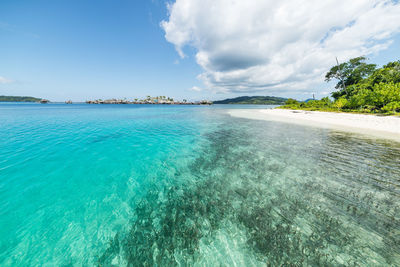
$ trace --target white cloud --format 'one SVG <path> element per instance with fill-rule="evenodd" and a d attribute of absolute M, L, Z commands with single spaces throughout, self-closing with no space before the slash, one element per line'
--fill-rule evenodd
<path fill-rule="evenodd" d="M 195 86 L 194 86 L 188 90 L 193 91 L 199 92 L 203 90 L 202 88 Z"/>
<path fill-rule="evenodd" d="M 387 48 L 391 44 L 393 35 L 400 32 L 400 5 L 397 1 L 381 0 L 297 0 L 264 1 L 252 0 L 178 0 L 169 6 L 169 19 L 161 23 L 166 39 L 174 44 L 179 55 L 184 58 L 184 46 L 193 46 L 196 50 L 196 62 L 205 70 L 198 77 L 208 89 L 221 92 L 288 91 L 302 91 L 310 89 L 323 81 L 324 73 L 334 64 L 336 55 L 342 61 L 361 55 L 370 55 Z"/>
<path fill-rule="evenodd" d="M 0 76 L 0 84 L 12 83 L 11 82 L 13 81 L 8 79 L 7 79 L 4 77 Z"/>

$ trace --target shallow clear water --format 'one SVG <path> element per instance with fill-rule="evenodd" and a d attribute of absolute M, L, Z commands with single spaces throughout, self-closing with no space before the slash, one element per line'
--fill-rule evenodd
<path fill-rule="evenodd" d="M 375 266 L 400 265 L 400 144 L 383 140 L 375 140 L 335 131 L 281 123 L 231 118 L 222 106 L 69 105 L 7 105 L 0 105 L 0 266 L 169 266 L 178 265 L 235 266 L 296 265 Z"/>

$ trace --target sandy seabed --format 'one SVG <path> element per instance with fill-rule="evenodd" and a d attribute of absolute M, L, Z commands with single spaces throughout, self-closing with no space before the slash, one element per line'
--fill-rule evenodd
<path fill-rule="evenodd" d="M 231 116 L 252 119 L 274 121 L 304 125 L 316 127 L 328 128 L 343 131 L 352 132 L 369 136 L 394 140 L 400 142 L 400 117 L 394 116 L 384 116 L 357 114 L 345 113 L 324 112 L 296 110 L 275 109 L 234 109 L 227 111 Z"/>

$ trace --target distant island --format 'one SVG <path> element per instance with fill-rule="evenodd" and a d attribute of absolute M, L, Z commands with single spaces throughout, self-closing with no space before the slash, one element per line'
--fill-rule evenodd
<path fill-rule="evenodd" d="M 0 96 L 0 102 L 41 102 L 42 100 L 41 98 L 37 98 L 28 96 Z"/>
<path fill-rule="evenodd" d="M 87 99 L 86 104 L 157 104 L 178 105 L 211 105 L 213 102 L 206 100 L 198 101 L 194 102 L 190 102 L 185 99 L 181 101 L 177 101 L 172 98 L 164 96 L 160 96 L 154 97 L 148 96 L 144 99 L 140 99 L 136 98 L 132 100 L 122 99 L 110 99 L 104 100 L 100 99 L 94 100 L 88 100 Z"/>
<path fill-rule="evenodd" d="M 287 98 L 268 96 L 241 96 L 239 97 L 222 100 L 217 101 L 213 101 L 214 104 L 248 104 L 267 105 L 279 105 L 286 104 L 284 103 L 288 100 Z"/>

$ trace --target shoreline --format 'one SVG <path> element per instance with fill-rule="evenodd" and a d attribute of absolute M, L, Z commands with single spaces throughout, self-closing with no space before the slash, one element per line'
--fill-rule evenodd
<path fill-rule="evenodd" d="M 371 137 L 395 140 L 395 141 L 400 142 L 400 117 L 390 116 L 382 116 L 347 113 L 323 112 L 317 111 L 291 110 L 285 109 L 255 109 L 251 110 L 243 109 L 233 109 L 228 111 L 228 114 L 234 117 L 259 120 L 273 121 L 296 124 L 300 125 L 323 128 L 332 129 L 340 131 L 349 132 L 365 135 Z"/>

